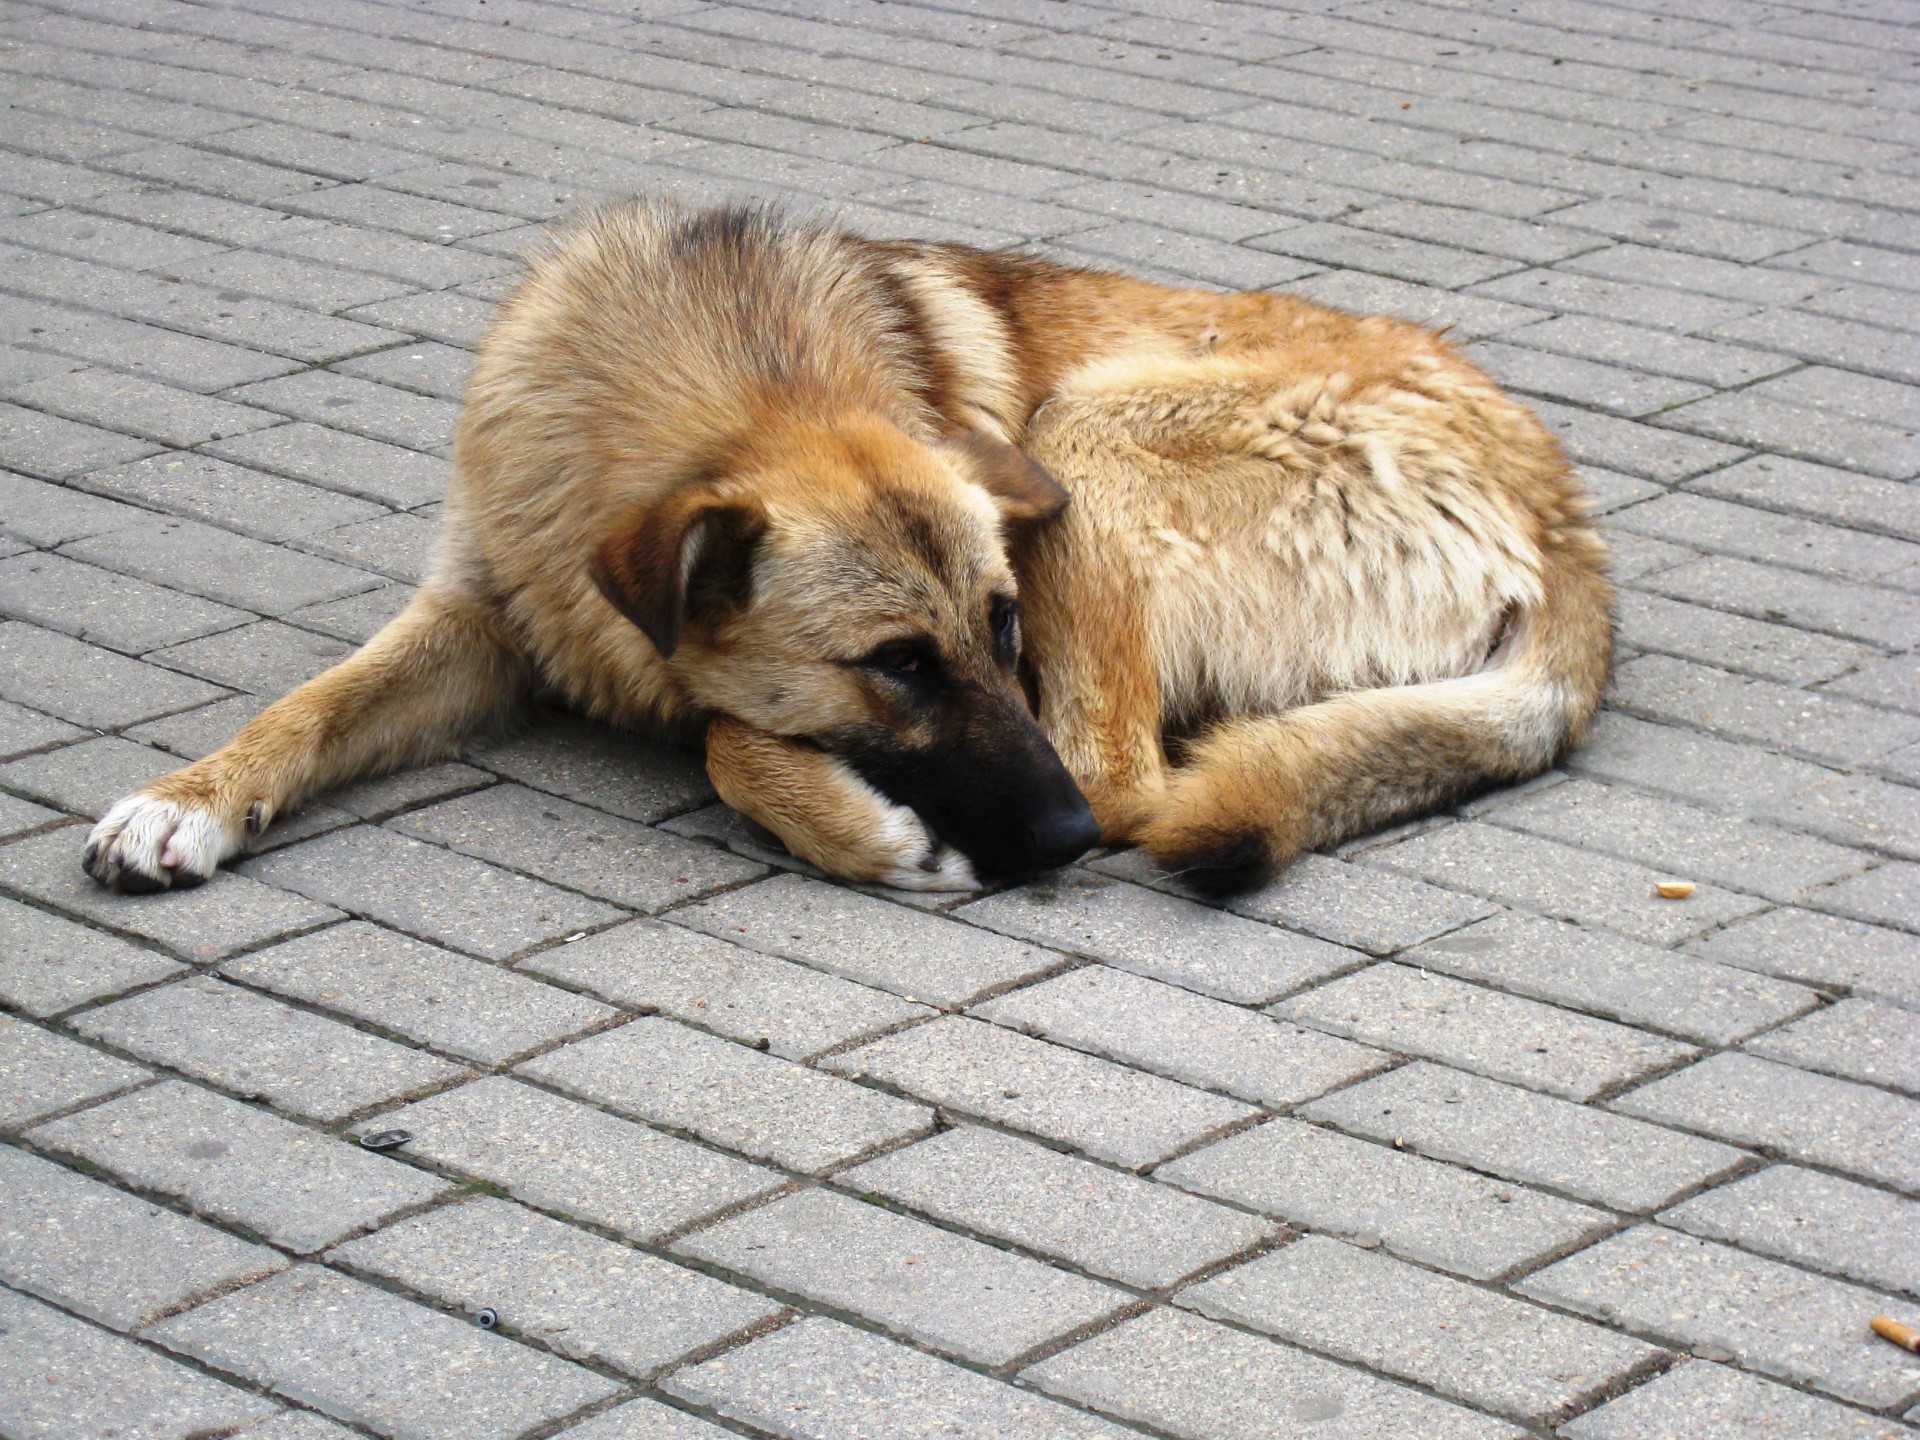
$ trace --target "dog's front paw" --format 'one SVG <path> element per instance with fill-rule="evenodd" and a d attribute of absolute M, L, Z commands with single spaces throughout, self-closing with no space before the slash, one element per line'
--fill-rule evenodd
<path fill-rule="evenodd" d="M 876 883 L 897 889 L 923 891 L 968 891 L 981 888 L 966 855 L 939 841 L 912 810 L 880 802 L 885 812 L 875 840 L 875 858 L 879 861 L 871 878 Z"/>
<path fill-rule="evenodd" d="M 242 827 L 225 822 L 206 808 L 141 792 L 118 801 L 92 830 L 81 860 L 87 873 L 104 887 L 128 893 L 149 893 L 172 888 L 190 888 L 206 881 L 224 860 L 239 851 Z"/>

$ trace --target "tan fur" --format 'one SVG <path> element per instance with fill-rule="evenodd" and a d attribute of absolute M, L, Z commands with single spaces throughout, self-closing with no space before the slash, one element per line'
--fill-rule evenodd
<path fill-rule="evenodd" d="M 1137 841 L 1209 889 L 1256 882 L 1296 854 L 1540 769 L 1585 734 L 1610 661 L 1606 558 L 1558 446 L 1533 417 L 1430 331 L 1269 294 L 1214 295 L 954 246 L 865 241 L 826 228 L 635 202 L 601 209 L 562 231 L 503 309 L 480 354 L 460 428 L 437 565 L 418 601 L 362 652 L 273 706 L 222 751 L 127 800 L 95 830 L 88 868 L 108 884 L 193 883 L 239 845 L 248 814 L 279 814 L 326 786 L 441 751 L 536 680 L 592 716 L 706 743 L 720 794 L 824 869 L 856 879 L 959 884 L 968 867 L 835 752 L 881 734 L 919 754 L 956 741 L 871 667 L 892 641 L 930 647 L 954 686 L 991 698 L 1009 685 L 987 619 L 1018 586 L 1026 682 L 1043 729 L 1113 842 Z"/>

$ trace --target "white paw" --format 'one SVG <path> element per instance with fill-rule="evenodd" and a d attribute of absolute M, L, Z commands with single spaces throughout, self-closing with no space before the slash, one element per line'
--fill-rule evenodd
<path fill-rule="evenodd" d="M 109 888 L 129 893 L 145 893 L 172 888 L 190 888 L 208 879 L 223 860 L 239 851 L 241 840 L 238 827 L 226 825 L 209 811 L 139 793 L 117 802 L 92 830 L 82 859 L 88 875 Z"/>
<path fill-rule="evenodd" d="M 921 891 L 969 891 L 981 888 L 966 856 L 936 838 L 912 810 L 887 804 L 880 844 L 894 858 L 876 878 L 877 883 L 898 889 Z"/>

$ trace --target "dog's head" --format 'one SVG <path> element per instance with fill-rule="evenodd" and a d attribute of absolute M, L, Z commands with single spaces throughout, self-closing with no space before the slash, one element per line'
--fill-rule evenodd
<path fill-rule="evenodd" d="M 929 445 L 875 416 L 768 428 L 679 485 L 620 519 L 598 546 L 591 568 L 604 596 L 647 634 L 690 701 L 775 733 L 809 739 L 844 760 L 892 802 L 909 807 L 983 873 L 1020 874 L 1072 860 L 1097 840 L 1098 830 L 1085 800 L 1031 715 L 1017 675 L 1021 639 L 1017 592 L 1007 548 L 1021 529 L 1050 520 L 1067 504 L 1066 491 L 1015 448 L 976 433 Z"/>

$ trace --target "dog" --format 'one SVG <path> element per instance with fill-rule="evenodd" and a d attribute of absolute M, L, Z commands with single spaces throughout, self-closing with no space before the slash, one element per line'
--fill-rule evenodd
<path fill-rule="evenodd" d="M 1280 293 L 1208 293 L 957 244 L 877 241 L 756 206 L 691 211 L 639 198 L 593 210 L 555 229 L 481 344 L 456 437 L 453 474 L 431 575 L 408 607 L 358 653 L 267 708 L 222 749 L 115 804 L 90 834 L 83 865 L 99 883 L 134 893 L 198 884 L 277 816 L 333 785 L 438 756 L 539 687 L 598 720 L 700 745 L 719 796 L 798 855 L 837 877 L 913 889 L 961 889 L 1070 862 L 1096 844 L 1135 844 L 1202 893 L 1258 886 L 1296 856 L 1539 772 L 1583 738 L 1609 672 L 1612 598 L 1605 550 L 1560 447 L 1539 421 L 1433 332 L 1389 317 L 1359 317 Z"/>

